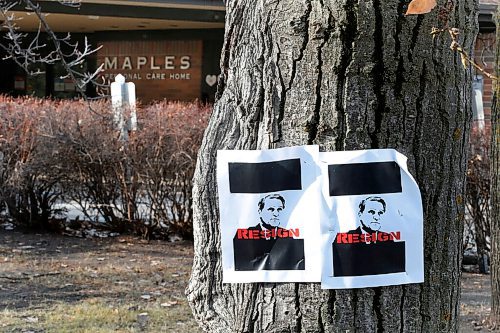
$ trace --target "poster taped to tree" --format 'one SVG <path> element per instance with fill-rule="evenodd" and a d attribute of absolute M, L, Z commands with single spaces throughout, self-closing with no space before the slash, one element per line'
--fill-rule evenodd
<path fill-rule="evenodd" d="M 322 243 L 322 288 L 360 288 L 423 282 L 423 216 L 420 192 L 416 183 L 407 169 L 405 156 L 392 149 L 378 149 L 327 153 L 320 153 L 322 176 L 322 193 L 327 206 L 322 212 L 321 221 Z"/>
<path fill-rule="evenodd" d="M 318 245 L 319 227 L 319 210 L 315 209 L 320 201 L 319 170 L 317 163 L 319 150 L 317 146 L 303 146 L 270 150 L 238 151 L 218 151 L 217 168 L 222 244 L 223 282 L 319 282 L 321 273 L 320 247 Z"/>
<path fill-rule="evenodd" d="M 359 288 L 423 282 L 423 229 L 422 206 L 418 186 L 407 170 L 406 157 L 391 149 L 385 149 L 319 153 L 318 146 L 302 146 L 270 150 L 236 151 L 218 151 L 217 164 L 223 273 L 223 282 L 321 282 L 324 289 Z"/>

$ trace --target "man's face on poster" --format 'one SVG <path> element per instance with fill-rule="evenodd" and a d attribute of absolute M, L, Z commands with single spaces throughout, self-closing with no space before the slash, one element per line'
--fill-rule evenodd
<path fill-rule="evenodd" d="M 282 201 L 276 198 L 269 198 L 265 200 L 263 209 L 259 211 L 260 217 L 262 222 L 269 225 L 273 227 L 278 227 L 280 224 L 280 216 L 284 208 Z"/>
<path fill-rule="evenodd" d="M 358 214 L 360 218 L 362 225 L 371 229 L 375 231 L 379 231 L 381 227 L 381 220 L 385 212 L 385 209 L 382 203 L 377 201 L 366 201 L 364 210 Z"/>

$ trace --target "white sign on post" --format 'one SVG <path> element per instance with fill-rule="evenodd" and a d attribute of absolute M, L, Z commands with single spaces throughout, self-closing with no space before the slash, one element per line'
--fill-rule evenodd
<path fill-rule="evenodd" d="M 115 82 L 111 82 L 111 96 L 114 113 L 114 122 L 120 132 L 120 139 L 124 141 L 128 140 L 128 132 L 137 130 L 136 101 L 135 84 L 132 82 L 125 83 L 125 77 L 119 73 L 115 78 Z M 130 116 L 126 118 L 125 111 L 130 110 Z"/>

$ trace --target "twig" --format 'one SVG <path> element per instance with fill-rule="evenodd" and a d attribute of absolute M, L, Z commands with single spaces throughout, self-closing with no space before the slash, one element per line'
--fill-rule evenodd
<path fill-rule="evenodd" d="M 499 80 L 499 78 L 492 74 L 487 72 L 483 67 L 479 65 L 472 59 L 468 55 L 458 41 L 458 37 L 461 31 L 457 28 L 450 27 L 449 24 L 451 18 L 451 14 L 455 7 L 454 0 L 447 0 L 445 4 L 439 8 L 438 14 L 438 18 L 441 28 L 432 27 L 431 34 L 434 38 L 438 35 L 443 33 L 447 31 L 450 35 L 452 40 L 450 47 L 450 49 L 460 54 L 462 63 L 462 64 L 466 70 L 469 64 L 471 65 L 482 73 L 489 78 L 493 80 Z"/>
<path fill-rule="evenodd" d="M 72 42 L 69 32 L 65 37 L 58 37 L 49 25 L 43 12 L 39 2 L 34 0 L 22 0 L 12 1 L 0 0 L 0 17 L 2 18 L 0 27 L 6 30 L 5 39 L 11 42 L 5 43 L 0 42 L 0 48 L 5 50 L 7 54 L 6 59 L 11 59 L 28 73 L 34 75 L 42 73 L 39 69 L 31 70 L 34 65 L 41 64 L 52 64 L 60 62 L 66 73 L 62 78 L 70 78 L 75 84 L 77 92 L 85 99 L 87 99 L 85 88 L 87 84 L 92 83 L 97 86 L 101 84 L 95 81 L 102 70 L 102 65 L 93 72 L 82 72 L 79 68 L 84 62 L 86 57 L 98 51 L 100 47 L 92 49 L 85 36 L 83 45 L 80 47 L 77 42 Z M 21 32 L 17 22 L 20 18 L 16 18 L 11 12 L 17 5 L 22 5 L 28 10 L 35 14 L 39 22 L 38 28 L 34 36 L 30 38 L 27 33 Z M 67 6 L 78 8 L 81 4 L 81 0 L 56 0 L 60 3 Z M 50 46 L 40 42 L 42 32 L 45 32 L 54 50 L 50 50 L 44 54 L 43 50 L 48 50 Z M 93 111 L 90 104 L 89 108 Z"/>
<path fill-rule="evenodd" d="M 47 272 L 49 273 L 32 274 L 34 275 L 25 276 L 21 276 L 17 277 L 13 276 L 8 276 L 0 275 L 0 279 L 17 280 L 30 280 L 34 278 L 42 277 L 47 276 L 59 275 L 63 273 L 60 272 Z"/>
<path fill-rule="evenodd" d="M 443 33 L 447 31 L 451 37 L 452 41 L 450 45 L 450 49 L 454 51 L 459 53 L 461 57 L 462 64 L 466 69 L 469 63 L 471 65 L 482 73 L 489 78 L 493 80 L 499 80 L 499 78 L 492 74 L 486 71 L 483 67 L 479 65 L 472 59 L 468 55 L 458 41 L 458 36 L 460 33 L 459 29 L 455 28 L 446 27 L 441 29 L 437 28 L 432 28 L 431 34 L 434 37 L 439 34 Z"/>

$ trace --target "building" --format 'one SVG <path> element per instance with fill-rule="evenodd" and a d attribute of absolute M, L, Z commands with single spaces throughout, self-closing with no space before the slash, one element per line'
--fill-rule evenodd
<path fill-rule="evenodd" d="M 212 102 L 215 94 L 221 48 L 223 43 L 225 7 L 221 0 L 47 0 L 39 2 L 49 24 L 53 30 L 59 33 L 71 32 L 73 38 L 83 43 L 86 36 L 94 47 L 100 47 L 96 54 L 88 58 L 82 67 L 92 72 L 102 64 L 105 70 L 99 82 L 108 82 L 121 72 L 128 80 L 136 83 L 137 95 L 144 103 L 159 99 L 188 100 L 199 99 Z M 74 83 L 70 79 L 60 78 L 66 74 L 60 64 L 44 65 L 39 68 L 44 74 L 36 76 L 28 75 L 11 61 L 1 60 L 0 65 L 0 93 L 7 93 L 15 96 L 19 95 L 52 96 L 58 98 L 68 98 L 77 96 Z M 495 35 L 496 24 L 494 16 L 499 0 L 480 0 L 479 11 L 479 32 L 475 48 L 475 60 L 490 72 L 494 73 Z M 491 113 L 491 104 L 494 86 L 491 79 L 476 71 L 473 85 L 475 97 L 474 118 L 478 127 L 488 126 Z M 23 20 L 17 22 L 22 31 L 36 33 L 38 21 L 34 14 L 19 6 L 13 12 Z M 87 93 L 92 96 L 97 92 L 90 86 Z M 80 1 L 80 7 L 72 6 L 73 1 Z"/>
<path fill-rule="evenodd" d="M 189 100 L 200 99 L 206 101 L 213 101 L 219 69 L 219 59 L 223 41 L 225 8 L 221 0 L 82 0 L 78 6 L 71 5 L 73 0 L 59 1 L 38 1 L 52 30 L 60 34 L 71 33 L 71 37 L 83 45 L 86 37 L 92 46 L 99 49 L 82 64 L 82 70 L 93 71 L 102 64 L 104 69 L 103 75 L 99 78 L 99 82 L 112 81 L 116 74 L 121 73 L 130 81 L 135 82 L 137 95 L 144 103 L 164 98 L 172 100 Z M 64 78 L 65 72 L 61 64 L 44 64 L 35 69 L 45 73 L 34 76 L 28 75 L 11 60 L 1 60 L 0 67 L 1 78 L 0 83 L 0 93 L 7 93 L 16 96 L 22 95 L 51 96 L 58 98 L 70 98 L 78 95 L 74 84 L 70 79 Z M 21 6 L 16 6 L 12 11 L 20 20 L 16 22 L 20 30 L 35 34 L 38 28 L 38 17 Z M 88 95 L 96 95 L 95 87 L 88 87 Z"/>
<path fill-rule="evenodd" d="M 476 63 L 484 68 L 490 74 L 495 75 L 496 29 L 497 22 L 495 18 L 495 14 L 498 8 L 498 0 L 481 0 L 479 6 L 479 17 L 478 15 L 479 31 L 476 40 L 474 54 L 474 59 Z M 474 69 L 475 72 L 473 84 L 474 100 L 473 106 L 474 116 L 474 128 L 481 130 L 485 129 L 489 134 L 491 123 L 491 110 L 494 90 L 498 88 L 498 84 L 493 80 L 476 69 Z"/>

